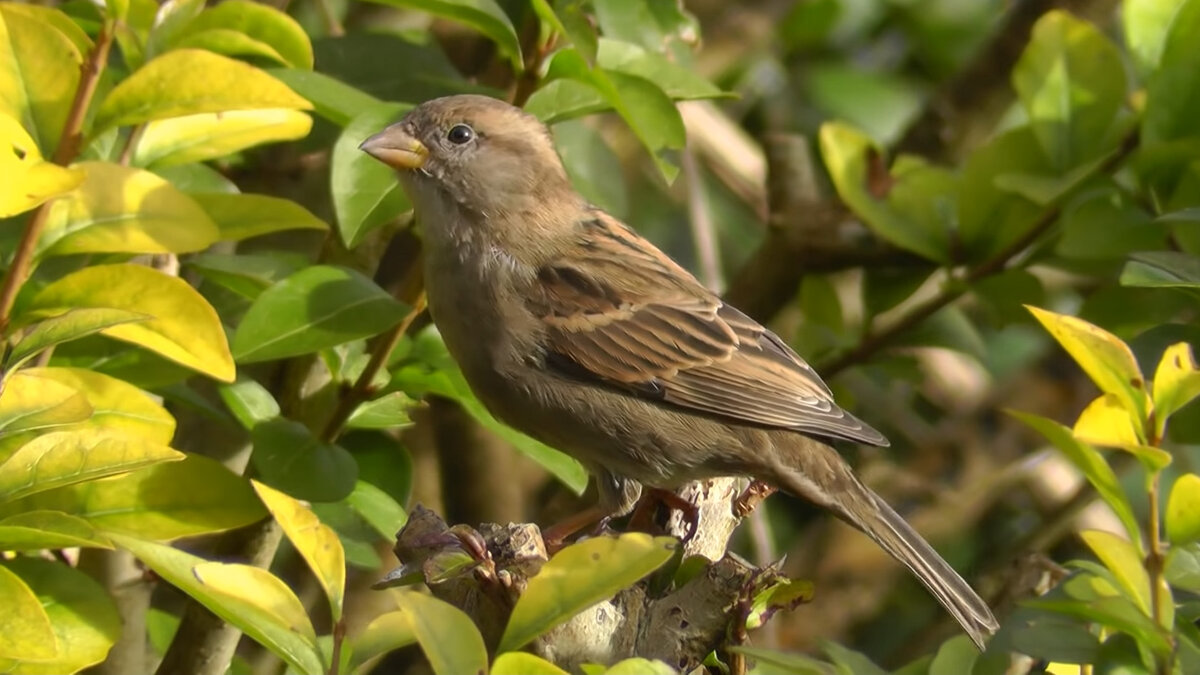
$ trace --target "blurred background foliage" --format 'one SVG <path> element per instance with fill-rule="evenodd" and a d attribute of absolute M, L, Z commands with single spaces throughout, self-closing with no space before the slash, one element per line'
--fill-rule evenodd
<path fill-rule="evenodd" d="M 462 637 L 462 616 L 405 595 L 367 589 L 395 561 L 388 550 L 411 505 L 424 504 L 454 523 L 550 522 L 591 502 L 579 465 L 494 421 L 472 397 L 423 312 L 409 204 L 388 170 L 356 150 L 359 142 L 429 97 L 472 91 L 508 99 L 550 122 L 571 178 L 586 197 L 632 224 L 731 301 L 778 332 L 828 378 L 840 401 L 891 438 L 891 449 L 846 448 L 866 480 L 925 534 L 1007 619 L 997 646 L 1056 663 L 1053 672 L 1187 673 L 1199 668 L 1196 500 L 1200 413 L 1189 345 L 1196 347 L 1200 235 L 1200 0 L 750 0 L 387 0 L 71 1 L 0 4 L 0 130 L 9 146 L 0 157 L 12 181 L 0 201 L 6 400 L 0 397 L 0 588 L 32 631 L 0 644 L 0 670 L 130 672 L 310 672 L 449 672 L 489 661 L 482 642 Z M 933 600 L 871 542 L 797 499 L 775 496 L 738 529 L 731 549 L 762 566 L 786 556 L 785 574 L 812 582 L 816 595 L 750 634 L 758 672 L 906 672 L 1004 672 L 971 652 Z M 73 606 L 53 590 L 71 587 L 92 606 L 89 652 L 51 606 Z M 70 465 L 70 443 L 96 453 L 96 468 L 27 476 L 37 452 Z M 663 565 L 647 542 L 624 540 L 623 565 Z M 210 608 L 220 620 L 142 577 L 145 567 Z M 111 419 L 141 416 L 159 421 L 114 441 Z M 492 662 L 494 673 L 547 667 L 511 652 Z M 704 668 L 721 673 L 739 661 L 721 648 Z M 1038 607 L 1014 608 L 1073 574 Z M 152 409 L 123 388 L 132 385 L 158 397 Z M 206 560 L 271 565 L 272 574 Z M 59 652 L 29 647 L 53 632 Z M 1097 387 L 1118 403 L 1096 405 Z M 1035 318 L 1023 304 L 1057 312 Z"/>

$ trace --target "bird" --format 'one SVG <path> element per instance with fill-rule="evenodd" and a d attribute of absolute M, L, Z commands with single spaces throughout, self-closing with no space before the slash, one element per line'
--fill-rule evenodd
<path fill-rule="evenodd" d="M 839 406 L 825 382 L 783 339 L 723 300 L 631 227 L 584 199 L 572 185 L 547 127 L 533 115 L 500 100 L 478 95 L 455 95 L 428 100 L 359 145 L 361 150 L 393 169 L 412 204 L 422 237 L 427 301 L 434 323 L 476 397 L 499 420 L 578 459 L 596 481 L 599 511 L 614 517 L 630 513 L 645 488 L 672 489 L 690 481 L 737 474 L 757 479 L 821 506 L 871 538 L 915 575 L 981 649 L 999 625 L 985 601 L 903 518 L 858 479 L 831 441 L 887 446 L 885 436 Z"/>

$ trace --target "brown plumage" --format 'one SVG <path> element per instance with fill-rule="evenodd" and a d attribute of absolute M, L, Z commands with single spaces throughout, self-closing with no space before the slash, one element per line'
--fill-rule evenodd
<path fill-rule="evenodd" d="M 781 338 L 719 299 L 653 245 L 613 217 L 586 203 L 572 188 L 546 128 L 534 118 L 503 102 L 479 96 L 455 96 L 428 101 L 360 147 L 394 168 L 414 204 L 426 243 L 426 279 L 431 312 L 446 344 L 477 396 L 499 419 L 576 457 L 596 476 L 603 509 L 614 516 L 629 512 L 644 485 L 672 489 L 687 481 L 722 475 L 752 475 L 826 508 L 867 534 L 918 577 L 980 647 L 998 625 L 987 606 L 908 524 L 854 476 L 846 462 L 821 439 L 888 445 L 881 434 L 839 407 L 822 379 Z"/>

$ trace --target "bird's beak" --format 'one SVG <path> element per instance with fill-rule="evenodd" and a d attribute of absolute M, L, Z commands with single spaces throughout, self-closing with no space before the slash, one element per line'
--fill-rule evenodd
<path fill-rule="evenodd" d="M 406 133 L 399 124 L 393 124 L 382 131 L 370 137 L 360 144 L 359 149 L 392 168 L 414 170 L 422 167 L 428 156 L 428 149 L 423 143 Z"/>

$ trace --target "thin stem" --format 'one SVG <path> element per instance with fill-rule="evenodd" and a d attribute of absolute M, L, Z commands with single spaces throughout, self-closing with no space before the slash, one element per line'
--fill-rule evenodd
<path fill-rule="evenodd" d="M 375 343 L 369 360 L 363 371 L 350 389 L 340 397 L 337 407 L 327 423 L 321 435 L 322 440 L 329 442 L 336 440 L 344 425 L 358 405 L 367 400 L 374 391 L 373 381 L 377 374 L 385 367 L 388 357 L 419 315 L 424 311 L 426 302 L 424 293 L 420 292 L 409 313 L 390 331 L 382 335 Z"/>
<path fill-rule="evenodd" d="M 65 166 L 75 159 L 82 143 L 82 126 L 102 72 L 106 64 L 114 33 L 113 21 L 106 21 L 102 26 L 91 51 L 81 66 L 81 78 L 52 161 L 57 164 Z M 11 320 L 11 313 L 17 295 L 30 273 L 37 243 L 48 218 L 50 201 L 44 203 L 32 214 L 23 231 L 11 264 L 0 284 L 0 333 L 6 332 Z"/>
<path fill-rule="evenodd" d="M 875 332 L 868 332 L 857 346 L 826 362 L 817 365 L 816 370 L 828 378 L 848 367 L 862 362 L 887 346 L 897 338 L 961 297 L 970 289 L 970 285 L 1007 269 L 1009 263 L 1044 235 L 1058 219 L 1061 213 L 1061 204 L 1055 204 L 1047 209 L 1019 238 L 984 262 L 959 277 L 956 283 L 950 283 L 937 295 L 915 306 L 888 327 Z M 1139 136 L 1135 130 L 1128 134 L 1121 144 L 1091 175 L 1097 175 L 1109 173 L 1122 163 L 1138 146 Z"/>
<path fill-rule="evenodd" d="M 336 622 L 333 629 L 332 642 L 331 664 L 327 675 L 339 675 L 341 653 L 346 631 L 344 618 Z"/>
<path fill-rule="evenodd" d="M 138 124 L 132 128 L 126 139 L 119 156 L 118 163 L 123 166 L 129 166 L 137 146 L 146 128 L 146 124 Z"/>
<path fill-rule="evenodd" d="M 345 35 L 345 30 L 332 5 L 332 0 L 315 0 L 328 32 L 333 37 L 340 37 Z"/>
<path fill-rule="evenodd" d="M 697 256 L 701 280 L 710 290 L 717 291 L 723 286 L 719 250 L 703 184 L 703 177 L 694 154 L 690 148 L 685 148 L 682 154 L 682 168 L 686 178 L 688 212 Z"/>

